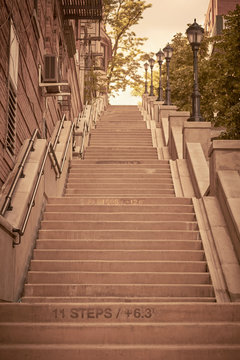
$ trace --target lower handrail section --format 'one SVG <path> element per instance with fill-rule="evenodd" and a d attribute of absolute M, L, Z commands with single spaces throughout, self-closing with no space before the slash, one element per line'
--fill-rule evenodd
<path fill-rule="evenodd" d="M 13 240 L 13 246 L 20 245 L 21 243 L 21 238 L 24 234 L 29 220 L 32 209 L 35 204 L 35 200 L 41 180 L 42 176 L 44 172 L 47 159 L 49 157 L 57 179 L 61 177 L 67 156 L 73 133 L 74 129 L 74 122 L 70 128 L 62 158 L 59 163 L 56 155 L 55 150 L 51 142 L 47 142 L 46 148 L 44 154 L 43 159 L 40 166 L 30 199 L 28 203 L 22 223 L 20 227 L 12 229 L 13 233 L 18 233 L 18 241 Z M 7 211 L 12 211 L 13 207 L 11 203 L 13 195 L 15 191 L 20 178 L 24 176 L 24 167 L 26 163 L 30 153 L 30 151 L 34 151 L 34 145 L 36 138 L 40 139 L 40 134 L 38 129 L 36 129 L 33 134 L 31 138 L 18 168 L 18 170 L 14 178 L 1 209 L 0 215 L 4 216 Z"/>

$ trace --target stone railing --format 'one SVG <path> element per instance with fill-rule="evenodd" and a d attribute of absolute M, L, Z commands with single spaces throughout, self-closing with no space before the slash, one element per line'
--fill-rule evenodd
<path fill-rule="evenodd" d="M 189 112 L 178 111 L 174 105 L 166 106 L 161 102 L 157 102 L 155 98 L 144 94 L 141 110 L 148 127 L 152 132 L 154 146 L 158 148 L 159 158 L 170 160 L 176 196 L 193 197 L 196 214 L 200 224 L 200 230 L 208 259 L 212 272 L 213 280 L 219 301 L 227 301 L 226 298 L 237 302 L 240 298 L 240 200 L 240 140 L 211 140 L 211 122 L 188 122 Z"/>
<path fill-rule="evenodd" d="M 107 95 L 103 95 L 93 100 L 91 104 L 86 104 L 82 112 L 76 120 L 76 123 L 74 135 L 74 141 L 73 156 L 77 156 L 83 158 L 84 158 L 85 151 L 89 143 L 89 139 L 92 129 L 96 127 L 97 122 L 102 114 L 106 108 L 108 104 L 108 99 Z"/>

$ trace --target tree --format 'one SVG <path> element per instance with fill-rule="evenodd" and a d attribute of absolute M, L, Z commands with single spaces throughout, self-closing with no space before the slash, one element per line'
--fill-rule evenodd
<path fill-rule="evenodd" d="M 111 94 L 117 93 L 120 89 L 125 90 L 127 86 L 132 84 L 133 82 L 140 81 L 140 75 L 136 72 L 139 69 L 141 58 L 144 54 L 141 48 L 146 38 L 137 37 L 135 32 L 132 31 L 132 27 L 137 24 L 142 17 L 143 12 L 148 8 L 151 7 L 151 4 L 147 4 L 145 0 L 139 0 L 135 1 L 129 0 L 104 0 L 105 23 L 109 35 L 112 41 L 112 59 L 109 66 L 107 80 L 108 78 L 108 89 Z"/>
<path fill-rule="evenodd" d="M 223 138 L 236 139 L 240 139 L 240 68 L 239 64 L 240 46 L 240 7 L 238 4 L 235 10 L 225 16 L 225 28 L 219 37 L 209 38 L 205 35 L 201 44 L 198 55 L 199 63 L 199 87 L 201 95 L 201 114 L 206 121 L 211 121 L 214 126 L 225 128 L 225 132 L 220 136 Z M 171 94 L 172 102 L 178 106 L 179 110 L 186 110 L 191 111 L 192 105 L 191 95 L 193 88 L 193 56 L 191 48 L 185 35 L 178 33 L 173 38 L 171 44 L 173 48 L 173 54 L 170 65 L 170 74 Z M 143 78 L 141 83 L 135 85 L 133 94 L 138 96 L 142 94 L 143 84 Z M 158 84 L 158 71 L 154 71 L 154 86 L 157 91 Z M 164 63 L 163 70 L 163 84 L 166 84 L 165 76 L 166 72 Z M 210 43 L 214 53 L 210 55 L 208 50 Z"/>
<path fill-rule="evenodd" d="M 213 122 L 215 126 L 222 126 L 226 128 L 225 132 L 222 136 L 223 138 L 240 139 L 240 69 L 239 65 L 240 45 L 240 7 L 238 4 L 235 10 L 225 16 L 225 28 L 221 36 L 219 36 L 213 39 L 213 53 L 207 62 L 205 68 L 205 72 L 209 77 L 204 79 L 207 81 L 203 85 L 203 90 L 205 101 L 215 115 Z M 206 114 L 210 121 L 209 109 Z"/>

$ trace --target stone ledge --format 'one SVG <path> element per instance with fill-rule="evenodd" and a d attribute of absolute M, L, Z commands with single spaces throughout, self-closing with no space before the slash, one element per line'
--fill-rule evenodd
<path fill-rule="evenodd" d="M 228 171 L 218 171 L 217 176 L 218 176 L 217 187 L 217 195 L 219 199 L 224 216 L 227 223 L 228 229 L 231 236 L 232 242 L 239 260 L 240 261 L 240 208 L 240 177 L 237 171 Z"/>
<path fill-rule="evenodd" d="M 204 196 L 206 193 L 209 187 L 209 169 L 202 148 L 201 144 L 197 143 L 188 143 L 186 144 L 187 150 L 187 161 L 190 173 L 196 196 L 199 198 Z"/>
<path fill-rule="evenodd" d="M 214 140 L 211 145 L 209 151 L 209 156 L 211 155 L 214 150 L 221 150 L 232 151 L 232 150 L 236 151 L 240 151 L 240 140 Z M 239 166 L 240 168 L 240 165 Z"/>

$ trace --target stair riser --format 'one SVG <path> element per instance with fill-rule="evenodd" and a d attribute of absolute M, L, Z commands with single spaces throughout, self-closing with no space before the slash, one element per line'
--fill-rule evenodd
<path fill-rule="evenodd" d="M 181 221 L 192 222 L 196 220 L 194 214 L 177 214 L 168 213 L 170 214 L 142 213 L 94 213 L 95 214 L 87 213 L 75 213 L 70 211 L 67 213 L 63 213 L 57 212 L 55 213 L 45 212 L 44 216 L 44 220 L 48 220 L 63 221 L 61 220 L 70 221 L 103 221 L 101 222 L 108 221 L 139 221 L 143 222 L 150 221 Z"/>
<path fill-rule="evenodd" d="M 64 198 L 49 198 L 48 204 L 68 204 L 75 205 L 73 204 L 84 205 L 105 205 L 103 206 L 109 205 L 116 206 L 118 210 L 119 208 L 118 206 L 124 205 L 125 206 L 134 204 L 135 208 L 146 205 L 158 205 L 160 206 L 164 204 L 165 208 L 169 207 L 173 211 L 172 209 L 179 206 L 186 205 L 191 205 L 192 209 L 191 200 L 189 199 L 180 198 L 172 197 L 167 198 L 159 197 L 153 197 L 149 198 L 143 197 L 131 197 L 127 198 L 117 197 L 112 197 L 111 199 L 103 197 L 95 198 L 97 197 L 79 198 L 73 198 L 69 199 L 62 197 Z M 182 199 L 182 201 L 179 200 Z"/>
<path fill-rule="evenodd" d="M 208 274 L 200 273 L 194 274 L 165 273 L 161 274 L 155 273 L 156 274 L 143 273 L 137 274 L 125 273 L 127 274 L 111 273 L 107 274 L 101 273 L 72 273 L 70 274 L 62 272 L 56 273 L 47 272 L 36 273 L 28 272 L 28 283 L 31 284 L 100 284 L 170 284 L 210 284 L 210 279 Z"/>
<path fill-rule="evenodd" d="M 154 303 L 162 304 L 173 303 L 190 304 L 194 303 L 201 304 L 215 304 L 215 297 L 170 297 L 172 298 L 166 297 L 147 297 L 149 298 L 141 297 L 124 297 L 126 296 L 118 297 L 90 297 L 86 296 L 76 297 L 68 297 L 70 296 L 62 297 L 43 297 L 39 296 L 31 297 L 30 296 L 22 298 L 22 303 L 27 304 L 39 303 L 46 304 L 60 304 L 75 303 L 79 304 L 104 302 L 106 304 L 110 303 L 113 304 L 118 304 L 122 302 L 130 304 L 131 303 L 141 304 L 146 301 L 149 304 L 156 304 Z"/>
<path fill-rule="evenodd" d="M 157 164 L 152 164 L 145 163 L 141 161 L 137 161 L 133 160 L 134 161 L 124 160 L 117 161 L 109 160 L 96 160 L 96 163 L 92 162 L 90 163 L 86 160 L 80 162 L 78 166 L 76 164 L 70 168 L 70 172 L 82 171 L 81 172 L 89 170 L 98 170 L 104 172 L 108 169 L 112 171 L 116 171 L 117 170 L 122 171 L 127 170 L 130 177 L 131 173 L 137 172 L 142 173 L 146 173 L 146 175 L 152 175 L 159 172 L 168 174 L 168 176 L 171 176 L 171 172 L 168 165 L 164 166 L 157 166 Z"/>
<path fill-rule="evenodd" d="M 114 186 L 129 186 L 129 188 L 135 186 L 150 187 L 148 186 L 159 188 L 157 187 L 161 187 L 164 183 L 164 186 L 171 185 L 172 185 L 172 181 L 168 178 L 164 178 L 159 181 L 157 180 L 159 179 L 141 179 L 141 181 L 135 181 L 137 180 L 133 178 L 131 179 L 127 178 L 123 179 L 119 179 L 118 177 L 114 178 L 113 177 L 111 182 L 108 178 L 89 178 L 91 179 L 85 178 L 80 178 L 80 179 L 71 177 L 73 178 L 69 179 L 67 187 L 69 188 L 75 186 L 84 185 L 95 186 L 97 185 L 105 187 L 112 186 L 114 181 Z"/>
<path fill-rule="evenodd" d="M 96 239 L 105 239 L 103 240 L 112 239 L 137 239 L 144 240 L 148 239 L 157 240 L 163 239 L 165 240 L 169 239 L 178 240 L 199 240 L 199 233 L 191 231 L 165 231 L 161 230 L 149 231 L 144 230 L 140 231 L 134 230 L 120 230 L 122 231 L 112 230 L 107 231 L 105 230 L 81 230 L 77 231 L 71 230 L 60 230 L 62 231 L 54 230 L 39 230 L 39 238 L 60 239 L 89 239 L 87 240 Z"/>
<path fill-rule="evenodd" d="M 157 347 L 150 345 L 147 348 L 142 346 L 131 346 L 126 348 L 122 346 L 100 347 L 93 346 L 92 348 L 81 347 L 81 346 L 68 347 L 54 345 L 50 347 L 45 345 L 40 348 L 37 346 L 30 346 L 25 349 L 20 346 L 22 345 L 12 347 L 11 345 L 4 347 L 0 347 L 0 357 L 5 360 L 21 360 L 26 359 L 51 360 L 55 359 L 62 360 L 70 359 L 73 360 L 85 359 L 90 360 L 100 360 L 98 359 L 111 360 L 113 359 L 118 360 L 128 359 L 147 360 L 145 359 L 157 360 L 161 359 L 168 360 L 218 360 L 231 360 L 239 358 L 240 346 L 216 345 L 212 347 L 204 346 L 181 346 Z"/>
<path fill-rule="evenodd" d="M 111 171 L 108 166 L 104 169 L 97 168 L 92 170 L 90 169 L 86 170 L 81 168 L 79 169 L 71 170 L 69 174 L 69 181 L 73 180 L 71 179 L 87 180 L 91 181 L 93 178 L 96 182 L 97 179 L 103 179 L 106 181 L 120 181 L 135 181 L 137 182 L 140 176 L 143 180 L 150 181 L 161 183 L 161 179 L 166 179 L 167 181 L 171 181 L 170 175 L 167 170 L 160 171 L 158 170 L 151 173 L 146 171 L 136 170 L 129 171 L 128 169 L 122 169 L 122 171 L 119 169 L 114 169 Z"/>
<path fill-rule="evenodd" d="M 0 304 L 0 322 L 24 322 L 31 323 L 32 321 L 40 323 L 45 322 L 52 323 L 72 322 L 76 323 L 89 322 L 96 322 L 96 320 L 101 320 L 101 322 L 116 322 L 116 317 L 119 322 L 130 322 L 133 320 L 140 322 L 146 322 L 177 323 L 185 323 L 186 319 L 190 323 L 216 322 L 220 323 L 232 321 L 235 323 L 240 321 L 240 308 L 239 304 L 209 304 L 161 304 L 153 303 L 149 306 L 149 302 L 135 303 L 121 303 L 117 304 L 113 303 L 106 304 L 105 302 L 91 303 L 87 304 L 85 303 L 61 304 L 15 304 L 17 303 Z M 116 316 L 109 318 L 105 317 L 105 309 L 111 307 L 111 313 Z M 94 308 L 95 317 L 89 317 L 88 313 Z M 96 309 L 103 309 L 101 313 Z M 152 312 L 145 311 L 150 308 Z M 153 315 L 146 318 L 145 315 Z M 143 319 L 140 315 L 144 315 Z M 129 310 L 129 316 L 127 313 Z"/>
<path fill-rule="evenodd" d="M 208 285 L 170 285 L 172 284 L 164 285 L 151 285 L 143 284 L 135 285 L 137 284 L 124 285 L 120 284 L 116 285 L 87 284 L 81 285 L 77 284 L 71 285 L 67 285 L 41 284 L 37 285 L 25 284 L 24 296 L 129 296 L 133 297 L 138 296 L 142 296 L 146 297 L 150 296 L 173 297 L 207 297 L 214 296 L 212 286 Z"/>
<path fill-rule="evenodd" d="M 35 249 L 33 258 L 36 260 L 97 260 L 103 260 L 138 261 L 161 261 L 204 261 L 204 255 L 203 251 L 168 251 L 164 250 L 158 251 L 157 250 L 151 251 L 138 251 L 130 250 L 126 251 L 120 250 L 121 251 L 103 250 L 79 250 L 45 250 Z"/>
<path fill-rule="evenodd" d="M 131 191 L 131 190 L 143 192 L 145 191 L 150 192 L 149 188 L 151 188 L 152 193 L 153 192 L 157 191 L 163 191 L 172 194 L 174 190 L 172 185 L 167 183 L 162 183 L 157 185 L 153 184 L 154 185 L 149 186 L 149 184 L 135 184 L 137 185 L 126 183 L 128 184 L 111 184 L 108 183 L 104 184 L 74 184 L 70 185 L 65 189 L 66 193 L 71 194 L 71 193 L 76 194 L 74 193 L 79 194 L 91 191 L 89 192 L 97 191 L 95 192 L 104 191 L 108 193 L 110 192 L 121 191 L 125 193 L 125 194 Z"/>
<path fill-rule="evenodd" d="M 43 221 L 41 225 L 41 230 L 50 230 L 54 229 L 59 230 L 63 229 L 64 230 L 92 230 L 90 229 L 99 230 L 180 230 L 186 230 L 190 231 L 194 230 L 198 230 L 198 225 L 194 222 L 175 222 L 171 221 L 167 222 L 140 222 L 134 221 L 130 222 L 126 221 L 111 222 L 96 222 L 64 221 L 59 222 L 57 221 Z"/>
<path fill-rule="evenodd" d="M 187 344 L 191 345 L 194 341 L 195 344 L 239 344 L 239 336 L 240 326 L 235 324 L 224 323 L 225 330 L 221 330 L 217 324 L 198 324 L 198 327 L 194 324 L 176 324 L 143 324 L 139 325 L 133 324 L 129 326 L 125 324 L 113 324 L 109 325 L 97 324 L 80 324 L 82 325 L 74 324 L 62 325 L 56 324 L 23 324 L 7 325 L 3 328 L 0 323 L 0 329 L 3 341 L 10 343 L 17 341 L 19 343 L 39 344 L 43 343 L 48 344 L 78 344 L 81 338 L 81 343 L 90 344 L 129 344 L 133 343 L 141 345 L 146 344 L 169 344 L 173 345 L 180 344 Z M 1 330 L 4 329 L 4 334 Z"/>
<path fill-rule="evenodd" d="M 65 195 L 71 195 L 69 196 L 80 195 L 100 195 L 100 196 L 105 194 L 108 195 L 155 195 L 153 194 L 160 195 L 167 195 L 171 196 L 175 195 L 175 193 L 173 189 L 151 189 L 153 190 L 143 189 L 140 188 L 135 190 L 121 189 L 111 189 L 107 190 L 97 189 L 84 189 L 80 190 L 76 189 L 66 189 Z"/>
<path fill-rule="evenodd" d="M 198 272 L 206 272 L 207 267 L 205 262 L 195 262 L 191 261 L 187 262 L 173 261 L 156 261 L 152 262 L 144 261 L 111 261 L 82 261 L 66 260 L 62 261 L 50 260 L 31 260 L 31 270 L 34 271 L 90 271 L 97 272 L 95 271 L 104 272 L 123 272 L 127 271 L 132 272 Z M 148 294 L 149 297 L 152 294 Z"/>
<path fill-rule="evenodd" d="M 155 155 L 157 152 L 158 151 L 154 148 L 144 147 L 146 148 L 137 148 L 129 146 L 130 147 L 117 147 L 119 148 L 114 147 L 110 147 L 104 146 L 106 147 L 89 147 L 86 152 L 89 154 L 97 154 L 100 152 L 102 153 L 100 154 L 105 154 L 107 155 L 116 153 L 117 154 L 138 154 L 142 155 L 147 154 Z"/>
<path fill-rule="evenodd" d="M 138 206 L 134 205 L 92 205 L 76 205 L 65 202 L 64 204 L 53 205 L 48 204 L 46 207 L 46 212 L 63 212 L 67 213 L 72 211 L 77 212 L 91 213 L 94 212 L 104 213 L 108 212 L 113 213 L 117 213 L 121 212 L 122 213 L 126 211 L 126 213 L 154 213 L 152 212 L 166 213 L 166 217 L 170 213 L 176 213 L 185 214 L 185 213 L 193 215 L 193 207 L 190 205 L 169 205 L 167 208 L 166 205 L 142 205 Z M 69 203 L 69 199 L 68 200 Z"/>
<path fill-rule="evenodd" d="M 218 360 L 231 360 L 239 358 L 240 346 L 216 345 L 211 347 L 204 345 L 184 347 L 180 346 L 163 346 L 157 346 L 159 347 L 149 345 L 147 348 L 143 346 L 133 346 L 127 347 L 120 346 L 98 347 L 94 346 L 86 348 L 85 346 L 72 346 L 74 348 L 54 345 L 50 346 L 43 345 L 42 347 L 32 345 L 25 348 L 20 345 L 13 346 L 10 345 L 6 346 L 0 346 L 0 357 L 5 360 L 21 360 L 26 359 L 51 360 L 55 359 L 62 360 L 70 359 L 73 360 L 85 359 L 90 360 L 100 360 L 98 359 L 110 360 L 114 359 L 117 360 L 130 359 L 147 360 L 145 359 L 157 360 L 161 359 L 168 360 Z M 221 358 L 219 358 L 219 354 L 221 354 Z"/>
<path fill-rule="evenodd" d="M 92 240 L 91 241 L 85 240 L 53 240 L 46 239 L 42 240 L 37 240 L 36 245 L 36 249 L 80 249 L 111 250 L 170 250 L 202 250 L 202 246 L 201 241 L 194 241 L 186 240 L 188 241 L 176 240 L 178 241 L 170 240 L 166 240 L 154 241 L 150 240 L 146 241 L 134 240 L 108 241 L 100 240 L 96 241 Z"/>
<path fill-rule="evenodd" d="M 116 154 L 107 155 L 101 154 L 100 152 L 97 154 L 85 154 L 84 159 L 88 161 L 89 160 L 93 160 L 98 161 L 100 158 L 100 160 L 115 161 L 126 161 L 139 160 L 139 161 L 143 160 L 143 161 L 147 160 L 151 160 L 153 156 L 150 154 L 140 155 L 142 154 L 122 154 L 124 155 Z M 156 157 L 157 159 L 157 155 L 156 153 Z"/>

